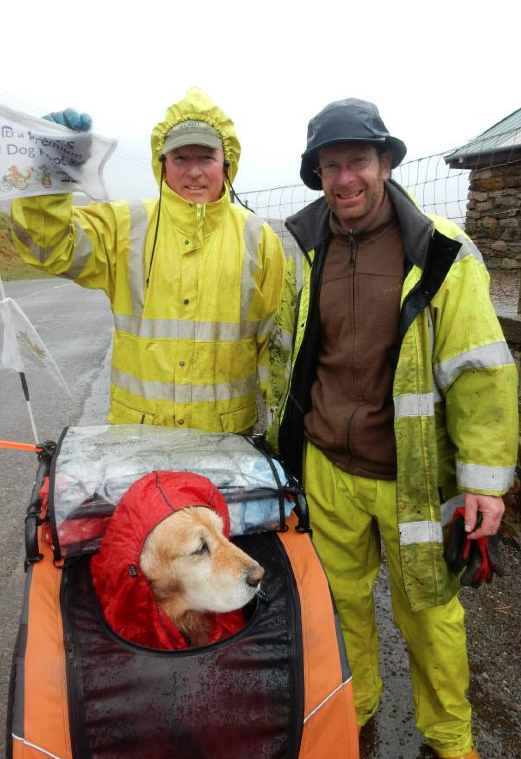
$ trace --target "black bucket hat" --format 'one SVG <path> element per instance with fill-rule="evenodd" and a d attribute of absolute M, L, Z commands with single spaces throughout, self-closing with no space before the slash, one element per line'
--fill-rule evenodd
<path fill-rule="evenodd" d="M 372 103 L 354 98 L 349 98 L 329 104 L 309 122 L 307 136 L 307 149 L 302 155 L 300 175 L 305 185 L 311 189 L 318 190 L 322 188 L 320 177 L 314 172 L 318 165 L 318 152 L 320 148 L 337 143 L 358 141 L 376 143 L 382 146 L 382 152 L 389 151 L 392 155 L 391 168 L 397 167 L 403 159 L 407 149 L 402 141 L 390 135 L 379 114 L 377 107 Z"/>

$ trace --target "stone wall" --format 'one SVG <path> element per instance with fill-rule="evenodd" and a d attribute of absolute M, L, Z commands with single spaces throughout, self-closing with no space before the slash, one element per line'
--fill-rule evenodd
<path fill-rule="evenodd" d="M 474 170 L 470 171 L 468 200 L 465 227 L 466 232 L 471 236 L 483 255 L 489 269 L 516 269 L 520 267 L 521 257 L 521 160 L 506 165 Z"/>

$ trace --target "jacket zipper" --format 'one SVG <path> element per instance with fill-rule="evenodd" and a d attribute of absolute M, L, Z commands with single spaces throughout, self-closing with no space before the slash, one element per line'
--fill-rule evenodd
<path fill-rule="evenodd" d="M 356 260 L 356 256 L 355 239 L 353 231 L 349 229 L 348 233 L 350 256 L 349 265 L 353 268 L 352 279 L 351 288 L 352 286 L 352 308 L 353 330 L 354 334 L 356 332 L 355 315 L 355 282 Z"/>
<path fill-rule="evenodd" d="M 356 263 L 356 248 L 355 243 L 356 243 L 354 234 L 353 230 L 348 230 L 349 249 L 350 253 L 349 265 L 354 267 Z"/>
<path fill-rule="evenodd" d="M 353 230 L 348 230 L 349 249 L 350 253 L 349 264 L 353 269 L 351 286 L 352 304 L 353 340 L 352 358 L 353 362 L 353 371 L 355 382 L 356 397 L 358 398 L 358 377 L 356 365 L 356 350 L 355 346 L 356 340 L 356 305 L 355 301 L 356 287 L 355 279 L 358 247 L 358 241 L 355 237 Z M 346 438 L 347 453 L 351 462 L 354 458 L 354 454 L 351 443 L 352 429 L 355 415 L 361 406 L 357 403 L 349 419 Z"/>
<path fill-rule="evenodd" d="M 352 305 L 351 312 L 352 310 L 353 338 L 353 351 L 352 355 L 353 363 L 353 371 L 355 379 L 357 398 L 358 396 L 358 376 L 356 366 L 356 348 L 355 350 L 356 337 L 356 283 L 355 279 L 356 275 L 356 269 L 358 246 L 358 241 L 355 237 L 353 230 L 349 230 L 348 233 L 350 256 L 349 265 L 353 268 L 351 285 Z"/>

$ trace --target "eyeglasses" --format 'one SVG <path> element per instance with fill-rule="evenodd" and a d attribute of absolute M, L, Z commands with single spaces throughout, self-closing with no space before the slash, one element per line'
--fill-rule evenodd
<path fill-rule="evenodd" d="M 360 172 L 368 166 L 377 153 L 373 152 L 364 155 L 356 156 L 348 161 L 336 162 L 330 162 L 318 167 L 313 171 L 322 179 L 335 179 L 339 176 L 342 166 L 346 166 L 348 170 L 355 174 Z"/>

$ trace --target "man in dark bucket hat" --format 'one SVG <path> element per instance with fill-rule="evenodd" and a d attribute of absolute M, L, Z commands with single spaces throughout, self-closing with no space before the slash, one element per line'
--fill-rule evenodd
<path fill-rule="evenodd" d="M 308 123 L 307 148 L 303 154 L 300 174 L 304 183 L 312 189 L 322 190 L 321 179 L 316 172 L 319 150 L 327 146 L 346 142 L 375 144 L 380 152 L 389 151 L 391 155 L 391 168 L 398 167 L 406 153 L 406 146 L 402 141 L 389 135 L 375 104 L 352 98 L 329 104 L 315 117 Z"/>
<path fill-rule="evenodd" d="M 376 712 L 382 690 L 372 589 L 380 567 L 382 539 L 388 562 L 394 621 L 404 635 L 408 647 L 417 726 L 438 756 L 477 759 L 471 732 L 471 709 L 466 697 L 469 681 L 463 610 L 456 596 L 461 583 L 476 585 L 500 569 L 493 549 L 504 508 L 501 497 L 513 480 L 517 449 L 517 372 L 488 295 L 488 276 L 479 252 L 467 235 L 449 220 L 424 214 L 405 190 L 389 177 L 407 153 L 403 141 L 390 135 L 374 104 L 351 98 L 329 104 L 309 122 L 306 151 L 302 154 L 301 177 L 306 185 L 325 194 L 285 222 L 301 249 L 287 263 L 285 286 L 270 344 L 271 367 L 268 438 L 295 477 L 302 478 L 307 492 L 314 542 L 326 569 L 336 601 L 353 676 L 358 725 L 362 727 Z M 455 535 L 473 558 L 464 574 L 460 553 L 453 557 Z"/>

